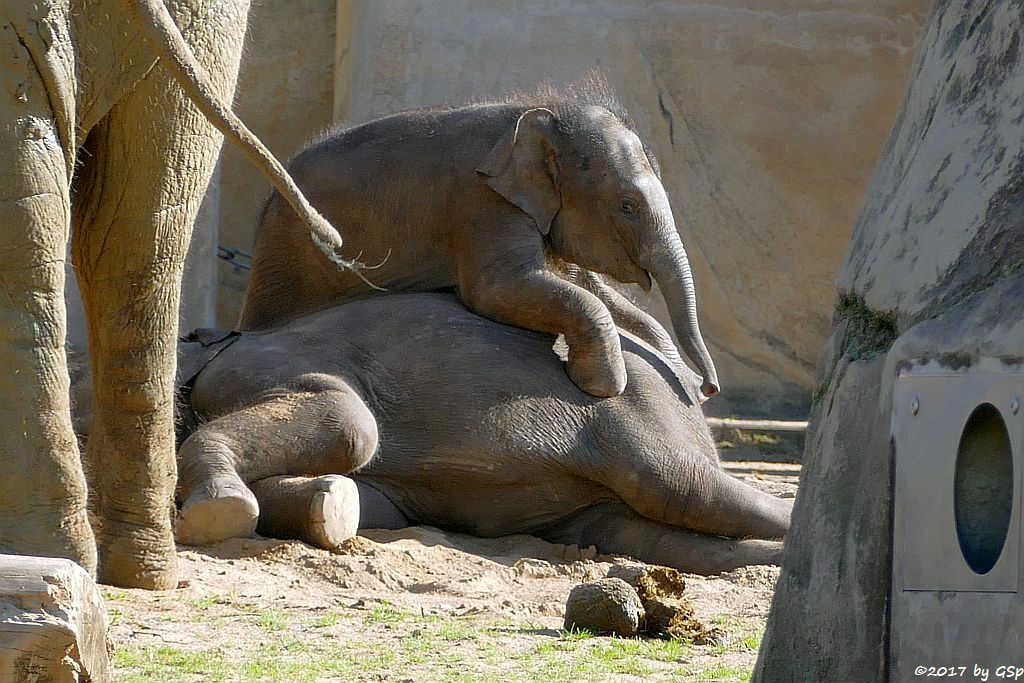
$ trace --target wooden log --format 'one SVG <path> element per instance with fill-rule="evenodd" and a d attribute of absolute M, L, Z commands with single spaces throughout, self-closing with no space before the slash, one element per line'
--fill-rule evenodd
<path fill-rule="evenodd" d="M 0 554 L 0 681 L 71 682 L 105 683 L 111 680 L 110 647 L 107 635 L 107 613 L 97 586 L 87 572 L 74 562 L 64 559 Z"/>
<path fill-rule="evenodd" d="M 808 421 L 755 420 L 728 418 L 719 418 L 707 417 L 706 421 L 711 429 L 737 429 L 751 431 L 807 432 Z"/>

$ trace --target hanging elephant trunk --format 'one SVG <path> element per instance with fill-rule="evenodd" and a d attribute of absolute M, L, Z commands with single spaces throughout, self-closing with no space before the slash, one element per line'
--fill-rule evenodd
<path fill-rule="evenodd" d="M 646 267 L 660 287 L 670 313 L 673 328 L 684 353 L 696 366 L 702 378 L 701 392 L 706 398 L 716 394 L 720 389 L 716 369 L 702 337 L 699 327 L 695 292 L 691 270 L 685 250 L 676 232 L 674 224 L 670 222 L 664 229 L 664 241 L 647 260 Z"/>

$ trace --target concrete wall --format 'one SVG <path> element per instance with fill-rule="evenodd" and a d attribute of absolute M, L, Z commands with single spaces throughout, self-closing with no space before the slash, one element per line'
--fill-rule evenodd
<path fill-rule="evenodd" d="M 567 83 L 595 67 L 603 68 L 661 162 L 667 189 L 694 268 L 704 332 L 726 391 L 707 406 L 714 413 L 805 415 L 819 350 L 828 334 L 834 295 L 833 280 L 874 165 L 896 112 L 930 0 L 724 0 L 692 1 L 450 0 L 302 0 L 289 3 L 256 3 L 250 21 L 250 41 L 235 103 L 240 114 L 279 156 L 291 156 L 304 140 L 334 119 L 357 123 L 401 108 L 465 101 L 511 89 L 531 89 L 544 78 Z M 268 186 L 230 149 L 224 156 L 221 187 L 220 244 L 250 249 L 253 226 Z M 244 289 L 245 273 L 220 265 L 219 324 L 233 324 Z M 638 292 L 640 301 L 667 322 L 663 302 Z"/>

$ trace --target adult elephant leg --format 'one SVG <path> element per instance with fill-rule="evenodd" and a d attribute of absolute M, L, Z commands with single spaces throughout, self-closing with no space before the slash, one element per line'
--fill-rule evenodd
<path fill-rule="evenodd" d="M 777 541 L 747 540 L 736 540 L 698 533 L 651 520 L 638 514 L 622 502 L 609 502 L 581 511 L 539 535 L 550 542 L 577 545 L 581 547 L 595 546 L 602 553 L 628 555 L 644 562 L 672 567 L 685 572 L 710 575 L 748 565 L 761 564 L 780 564 L 783 544 Z"/>
<path fill-rule="evenodd" d="M 87 449 L 95 474 L 91 479 L 98 518 L 99 575 L 102 581 L 123 586 L 163 589 L 176 586 L 176 562 L 172 526 L 175 474 L 173 414 L 175 359 L 181 275 L 193 224 L 219 152 L 220 138 L 159 68 L 155 68 L 94 128 L 86 142 L 83 166 L 76 180 L 73 256 L 87 314 L 94 385 L 94 418 Z"/>
<path fill-rule="evenodd" d="M 264 504 L 270 505 L 270 529 L 294 529 L 289 537 L 310 538 L 302 520 L 328 521 L 327 531 L 319 530 L 321 546 L 342 535 L 348 518 L 358 522 L 358 497 L 348 482 L 295 480 L 267 482 L 268 478 L 290 475 L 346 474 L 366 464 L 376 451 L 378 439 L 375 419 L 357 395 L 345 388 L 314 392 L 284 392 L 204 424 L 182 444 L 178 457 L 180 473 L 179 494 L 182 503 L 176 531 L 179 542 L 196 545 L 210 543 L 232 537 L 251 535 Z M 293 495 L 300 510 L 288 510 L 287 498 Z"/>
<path fill-rule="evenodd" d="M 64 346 L 66 319 L 63 295 L 65 251 L 70 226 L 68 188 L 69 172 L 44 84 L 30 56 L 14 31 L 5 25 L 0 10 L 0 111 L 4 111 L 0 134 L 0 147 L 6 158 L 0 178 L 0 420 L 0 552 L 66 557 L 95 572 L 96 549 L 86 512 L 86 488 L 69 410 L 69 383 Z"/>

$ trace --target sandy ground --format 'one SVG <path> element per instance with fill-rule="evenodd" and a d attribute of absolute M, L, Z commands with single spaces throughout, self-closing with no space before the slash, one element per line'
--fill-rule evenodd
<path fill-rule="evenodd" d="M 252 680 L 379 680 L 386 681 L 565 680 L 746 680 L 755 660 L 778 568 L 750 567 L 715 577 L 687 576 L 687 596 L 693 601 L 697 615 L 726 634 L 719 643 L 709 645 L 587 637 L 561 632 L 564 601 L 571 588 L 581 582 L 604 577 L 613 566 L 633 560 L 597 555 L 593 548 L 554 545 L 526 536 L 480 539 L 422 526 L 398 531 L 370 531 L 347 542 L 339 552 L 328 552 L 296 542 L 265 539 L 237 539 L 206 548 L 179 547 L 181 585 L 177 591 L 150 592 L 103 587 L 112 619 L 111 634 L 119 680 L 161 681 Z M 782 497 L 795 496 L 799 465 L 736 461 L 725 466 L 737 476 Z"/>

